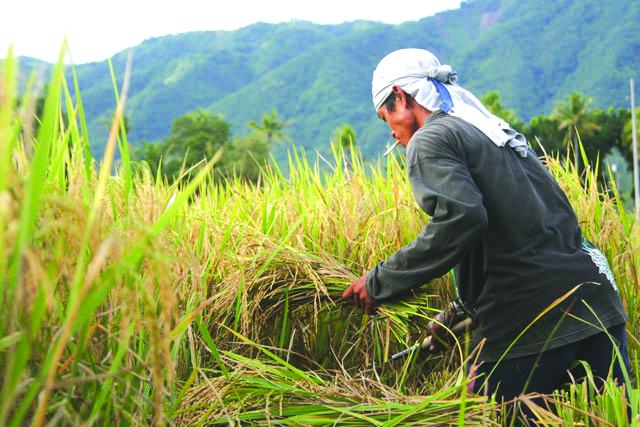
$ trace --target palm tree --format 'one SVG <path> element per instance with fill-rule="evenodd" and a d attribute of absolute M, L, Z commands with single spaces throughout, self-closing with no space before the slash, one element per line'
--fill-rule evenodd
<path fill-rule="evenodd" d="M 556 101 L 557 106 L 550 118 L 558 120 L 560 122 L 558 129 L 567 129 L 566 142 L 567 146 L 571 145 L 574 151 L 575 161 L 575 167 L 578 168 L 579 164 L 579 158 L 578 135 L 581 134 L 587 136 L 592 135 L 594 130 L 599 130 L 600 128 L 593 120 L 589 107 L 592 102 L 592 98 L 588 98 L 583 94 L 575 91 L 567 97 L 567 101 Z"/>
<path fill-rule="evenodd" d="M 266 138 L 267 144 L 270 148 L 273 141 L 280 143 L 284 140 L 291 141 L 290 137 L 284 133 L 284 129 L 290 125 L 289 121 L 283 121 L 278 117 L 278 113 L 276 109 L 272 109 L 269 114 L 263 113 L 260 125 L 252 120 L 247 123 L 248 126 L 255 130 L 256 133 Z"/>

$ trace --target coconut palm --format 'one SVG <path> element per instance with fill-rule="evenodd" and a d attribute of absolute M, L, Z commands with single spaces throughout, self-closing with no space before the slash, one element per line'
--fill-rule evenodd
<path fill-rule="evenodd" d="M 284 140 L 291 141 L 290 137 L 284 133 L 284 129 L 290 125 L 290 121 L 284 121 L 278 117 L 278 113 L 276 109 L 272 109 L 269 114 L 265 113 L 264 112 L 260 124 L 252 120 L 246 124 L 254 130 L 257 134 L 265 137 L 268 146 L 270 147 L 273 141 L 280 143 Z"/>
<path fill-rule="evenodd" d="M 570 95 L 568 95 L 566 101 L 556 101 L 557 105 L 553 113 L 550 117 L 560 122 L 558 129 L 567 129 L 566 140 L 567 146 L 572 145 L 575 157 L 574 159 L 576 168 L 579 166 L 579 160 L 578 135 L 581 134 L 587 136 L 592 135 L 594 130 L 599 130 L 599 126 L 594 122 L 589 107 L 592 102 L 592 98 L 588 98 L 583 94 L 575 91 Z"/>

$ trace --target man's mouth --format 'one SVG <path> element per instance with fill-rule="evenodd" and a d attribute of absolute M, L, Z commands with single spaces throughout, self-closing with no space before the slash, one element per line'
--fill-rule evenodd
<path fill-rule="evenodd" d="M 397 140 L 392 146 L 387 149 L 387 150 L 383 155 L 383 157 L 385 157 L 391 153 L 400 143 L 400 140 Z"/>

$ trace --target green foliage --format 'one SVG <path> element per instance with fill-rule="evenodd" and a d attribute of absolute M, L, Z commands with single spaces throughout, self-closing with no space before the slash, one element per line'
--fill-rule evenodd
<path fill-rule="evenodd" d="M 531 119 L 530 123 L 524 128 L 524 133 L 531 146 L 539 155 L 543 154 L 542 148 L 549 154 L 560 153 L 563 147 L 562 140 L 563 142 L 564 133 L 559 128 L 559 121 L 548 116 L 538 116 Z"/>
<path fill-rule="evenodd" d="M 357 146 L 356 132 L 350 124 L 346 123 L 341 126 L 337 127 L 334 131 L 333 135 L 333 141 L 343 148 L 349 150 L 353 146 Z"/>
<path fill-rule="evenodd" d="M 619 170 L 625 170 L 629 165 L 631 157 L 625 149 L 622 140 L 622 128 L 629 115 L 629 111 L 623 108 L 616 109 L 612 107 L 607 110 L 596 109 L 588 111 L 580 120 L 589 120 L 592 131 L 584 133 L 578 127 L 578 136 L 589 164 L 593 166 L 597 162 L 602 163 L 602 159 L 609 158 L 610 153 L 615 150 L 615 161 Z M 533 148 L 539 155 L 543 155 L 543 148 L 546 153 L 554 156 L 559 155 L 562 159 L 571 153 L 566 150 L 572 146 L 567 144 L 567 128 L 562 128 L 560 120 L 554 115 L 534 117 L 524 129 L 524 133 Z M 606 186 L 609 181 L 609 171 L 604 167 L 600 167 L 599 181 Z M 575 163 L 575 151 L 572 159 Z M 623 184 L 619 189 L 626 188 Z M 625 157 L 619 157 L 621 152 Z M 537 141 L 541 143 L 541 148 Z"/>
<path fill-rule="evenodd" d="M 262 170 L 267 166 L 268 162 L 269 145 L 258 135 L 254 134 L 249 134 L 241 138 L 236 139 L 226 144 L 225 151 L 221 160 L 220 165 L 216 173 L 228 177 L 238 177 L 251 182 L 258 182 Z"/>
<path fill-rule="evenodd" d="M 278 113 L 276 109 L 272 109 L 269 114 L 263 113 L 262 118 L 260 123 L 250 120 L 247 124 L 250 128 L 254 130 L 257 135 L 265 140 L 267 147 L 271 147 L 273 142 L 282 143 L 284 140 L 291 141 L 291 138 L 284 132 L 285 128 L 289 126 L 291 122 L 286 122 L 278 117 Z"/>
<path fill-rule="evenodd" d="M 165 144 L 173 151 L 184 153 L 189 149 L 188 163 L 194 163 L 206 157 L 211 158 L 218 148 L 225 144 L 230 136 L 230 124 L 224 121 L 220 115 L 214 115 L 199 108 L 196 112 L 192 112 L 180 117 L 176 118 L 173 122 L 170 135 L 165 139 Z"/>
<path fill-rule="evenodd" d="M 174 119 L 170 133 L 163 142 L 155 144 L 143 141 L 141 148 L 137 150 L 137 157 L 147 162 L 153 175 L 156 176 L 161 166 L 161 173 L 172 181 L 178 178 L 182 174 L 210 159 L 221 149 L 223 154 L 217 165 L 214 175 L 216 179 L 238 177 L 253 182 L 257 182 L 261 170 L 268 162 L 269 141 L 282 138 L 282 123 L 275 115 L 265 116 L 269 119 L 265 124 L 274 127 L 256 129 L 255 133 L 231 140 L 231 126 L 218 115 L 214 115 L 201 109 Z"/>
<path fill-rule="evenodd" d="M 141 146 L 136 150 L 135 155 L 137 159 L 145 161 L 149 166 L 151 172 L 153 176 L 156 176 L 158 172 L 158 169 L 161 165 L 162 160 L 164 156 L 164 151 L 167 147 L 161 143 L 150 143 L 146 141 L 142 141 Z"/>
<path fill-rule="evenodd" d="M 629 110 L 622 108 L 615 109 L 612 107 L 606 110 L 596 109 L 591 111 L 591 119 L 595 127 L 593 132 L 584 134 L 580 131 L 580 138 L 584 147 L 587 156 L 590 160 L 590 163 L 594 164 L 598 156 L 602 159 L 614 148 L 623 149 L 622 129 L 626 118 L 629 117 Z"/>
<path fill-rule="evenodd" d="M 517 118 L 515 110 L 512 109 L 508 109 L 502 105 L 500 95 L 498 91 L 491 91 L 479 99 L 482 103 L 490 112 L 504 120 L 515 130 L 522 133 L 524 128 L 524 123 Z"/>
<path fill-rule="evenodd" d="M 633 134 L 633 122 L 630 112 L 629 117 L 625 120 L 623 130 L 621 135 L 622 137 L 622 147 L 626 148 L 627 152 L 631 154 L 629 158 L 632 158 L 633 148 L 632 144 Z M 640 139 L 640 107 L 636 107 L 636 137 Z"/>
<path fill-rule="evenodd" d="M 162 159 L 162 173 L 172 179 L 178 178 L 180 173 L 202 162 L 212 158 L 215 153 L 226 145 L 230 136 L 230 124 L 226 122 L 218 114 L 217 116 L 198 108 L 196 112 L 191 112 L 177 118 L 173 122 L 170 133 L 164 140 L 162 144 L 155 144 L 144 143 L 142 150 L 138 150 L 139 157 L 149 163 L 153 173 L 157 174 L 157 168 Z"/>
<path fill-rule="evenodd" d="M 588 136 L 593 135 L 594 131 L 599 130 L 599 126 L 595 123 L 590 110 L 590 105 L 592 102 L 592 98 L 588 98 L 583 94 L 575 91 L 568 96 L 566 101 L 559 100 L 555 101 L 557 105 L 551 117 L 559 122 L 558 128 L 566 132 L 565 142 L 572 150 L 574 154 L 574 165 L 579 166 L 579 151 L 578 147 L 579 141 L 579 135 L 583 135 Z"/>

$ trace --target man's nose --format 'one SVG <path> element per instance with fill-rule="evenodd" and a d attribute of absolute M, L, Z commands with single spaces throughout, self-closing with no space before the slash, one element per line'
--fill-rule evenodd
<path fill-rule="evenodd" d="M 391 134 L 392 138 L 397 140 L 397 138 L 395 133 L 396 132 L 392 130 Z"/>

